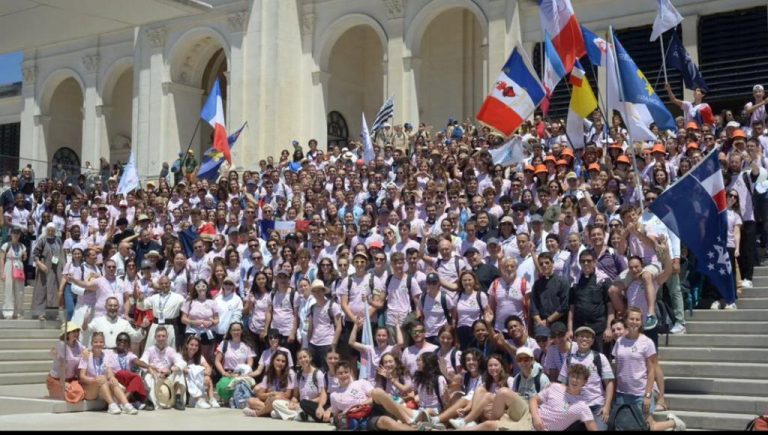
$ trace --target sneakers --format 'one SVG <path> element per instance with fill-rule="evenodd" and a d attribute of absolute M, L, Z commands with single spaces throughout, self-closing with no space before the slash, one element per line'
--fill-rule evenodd
<path fill-rule="evenodd" d="M 648 316 L 643 326 L 645 330 L 652 330 L 657 327 L 658 323 L 657 317 L 654 315 L 648 315 Z"/>
<path fill-rule="evenodd" d="M 272 410 L 270 414 L 271 418 L 276 419 L 280 419 L 280 417 L 276 410 Z"/>
<path fill-rule="evenodd" d="M 111 403 L 108 408 L 108 413 L 114 415 L 118 415 L 122 413 L 122 411 L 117 403 Z"/>
<path fill-rule="evenodd" d="M 209 404 L 211 408 L 220 408 L 220 404 L 218 402 L 215 398 L 210 398 L 208 401 Z"/>
<path fill-rule="evenodd" d="M 753 284 L 751 280 L 746 279 L 742 279 L 741 284 L 742 287 L 745 288 L 753 288 Z"/>
<path fill-rule="evenodd" d="M 728 304 L 726 305 L 724 309 L 730 311 L 737 310 L 737 306 L 735 302 L 734 303 Z"/>
<path fill-rule="evenodd" d="M 456 429 L 461 429 L 467 425 L 467 424 L 463 418 L 457 418 L 453 419 L 449 419 L 449 423 Z"/>
<path fill-rule="evenodd" d="M 686 327 L 680 323 L 676 323 L 670 330 L 670 333 L 674 335 L 683 334 L 687 333 L 686 332 Z"/>
<path fill-rule="evenodd" d="M 673 414 L 669 413 L 668 415 L 667 413 L 667 419 L 670 420 L 674 421 L 675 424 L 674 431 L 684 431 L 686 430 L 686 426 L 685 422 L 680 419 L 680 418 Z"/>
<path fill-rule="evenodd" d="M 142 406 L 141 410 L 148 411 L 154 411 L 155 409 L 155 407 L 153 403 L 148 399 L 147 400 L 143 406 Z"/>
<path fill-rule="evenodd" d="M 719 310 L 720 308 L 720 302 L 716 300 L 717 301 L 714 301 L 710 307 L 710 310 Z"/>
<path fill-rule="evenodd" d="M 195 408 L 204 409 L 210 409 L 211 405 L 205 400 L 206 399 L 202 397 L 196 400 Z"/>
<path fill-rule="evenodd" d="M 132 404 L 128 403 L 127 403 L 122 406 L 122 412 L 126 414 L 133 415 L 137 415 L 138 411 Z"/>
<path fill-rule="evenodd" d="M 243 408 L 243 414 L 246 416 L 251 417 L 255 417 L 257 416 L 257 412 L 255 410 L 248 407 L 244 407 L 246 408 Z"/>

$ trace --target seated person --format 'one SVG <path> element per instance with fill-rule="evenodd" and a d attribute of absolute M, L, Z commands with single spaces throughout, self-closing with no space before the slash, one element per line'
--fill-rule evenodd
<path fill-rule="evenodd" d="M 214 395 L 214 390 L 211 376 L 212 372 L 212 368 L 203 356 L 203 346 L 201 338 L 194 335 L 189 335 L 186 339 L 181 351 L 181 355 L 187 365 L 184 371 L 187 378 L 187 390 L 190 397 L 190 406 L 203 409 L 215 408 L 219 408 L 220 406 Z"/>
<path fill-rule="evenodd" d="M 144 377 L 144 381 L 149 391 L 149 401 L 145 408 L 155 409 L 160 405 L 157 394 L 157 388 L 166 383 L 170 389 L 171 402 L 175 402 L 175 408 L 179 410 L 185 410 L 187 388 L 183 370 L 187 366 L 183 359 L 173 348 L 168 345 L 168 332 L 165 326 L 158 324 L 154 331 L 154 344 L 147 346 L 140 360 L 148 365 L 148 370 Z M 170 408 L 169 403 L 163 403 L 163 408 Z"/>
<path fill-rule="evenodd" d="M 260 383 L 254 387 L 253 392 L 255 396 L 247 400 L 247 404 L 243 411 L 246 416 L 256 417 L 267 416 L 271 415 L 273 411 L 273 402 L 276 400 L 289 400 L 293 397 L 296 386 L 296 377 L 295 372 L 289 367 L 289 361 L 288 352 L 278 350 L 272 357 L 268 368 L 265 375 Z M 278 417 L 276 413 L 274 417 Z"/>
<path fill-rule="evenodd" d="M 92 336 L 92 348 L 90 352 L 84 352 L 78 367 L 80 372 L 79 378 L 85 390 L 85 400 L 93 400 L 100 398 L 108 404 L 108 413 L 115 415 L 123 413 L 134 415 L 139 411 L 129 403 L 121 386 L 115 377 L 111 367 L 110 359 L 116 358 L 113 352 L 104 350 L 104 334 L 96 331 Z"/>

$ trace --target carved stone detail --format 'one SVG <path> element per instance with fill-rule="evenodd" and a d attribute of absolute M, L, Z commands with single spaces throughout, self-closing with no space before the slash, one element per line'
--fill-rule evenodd
<path fill-rule="evenodd" d="M 310 35 L 314 33 L 316 17 L 315 13 L 306 13 L 302 18 L 302 25 L 301 30 L 303 35 Z"/>
<path fill-rule="evenodd" d="M 90 55 L 83 55 L 82 60 L 83 65 L 88 73 L 94 74 L 98 72 L 100 63 L 100 56 L 97 54 Z"/>
<path fill-rule="evenodd" d="M 38 70 L 36 66 L 31 66 L 27 67 L 23 67 L 23 80 L 25 84 L 31 84 L 35 82 L 37 75 Z"/>
<path fill-rule="evenodd" d="M 405 10 L 406 0 L 382 0 L 386 8 L 389 19 L 403 18 L 405 14 Z"/>
<path fill-rule="evenodd" d="M 162 48 L 165 42 L 166 30 L 163 26 L 158 28 L 145 29 L 145 33 L 150 43 L 153 48 Z"/>

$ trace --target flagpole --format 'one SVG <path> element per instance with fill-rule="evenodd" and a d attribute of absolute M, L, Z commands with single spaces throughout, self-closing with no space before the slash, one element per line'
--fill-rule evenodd
<path fill-rule="evenodd" d="M 665 57 L 666 59 L 666 54 L 664 50 L 663 33 L 659 34 L 660 40 L 660 49 L 662 57 L 662 63 L 665 82 L 666 83 L 668 83 L 666 64 Z"/>
<path fill-rule="evenodd" d="M 628 149 L 632 149 L 630 153 L 635 176 L 635 189 L 640 189 L 640 194 L 639 198 L 641 210 L 644 209 L 644 196 L 642 190 L 642 184 L 636 160 L 636 155 L 632 138 L 631 123 L 625 120 L 627 126 L 628 144 Z M 616 51 L 616 44 L 614 39 L 613 28 L 611 24 L 609 27 L 609 34 L 611 43 L 607 49 L 613 50 L 614 65 L 618 88 L 619 100 L 624 103 L 625 110 L 625 114 L 629 114 L 626 100 L 624 102 L 620 71 L 618 64 L 619 60 Z"/>
<path fill-rule="evenodd" d="M 596 88 L 598 99 L 598 110 L 603 118 L 604 122 L 603 128 L 601 134 L 604 141 L 604 146 L 607 141 L 607 127 L 609 122 L 606 115 L 607 108 L 607 104 L 600 90 L 599 84 L 597 80 L 598 79 L 598 75 L 594 65 L 590 59 L 590 66 L 594 76 L 596 84 Z M 601 109 L 600 105 L 600 101 L 603 105 Z M 606 153 L 603 155 L 607 155 L 607 151 Z"/>
<path fill-rule="evenodd" d="M 201 118 L 198 118 L 193 134 L 187 147 L 183 157 L 180 166 L 179 171 L 183 172 L 184 165 L 187 159 L 188 154 L 198 130 L 201 122 Z"/>

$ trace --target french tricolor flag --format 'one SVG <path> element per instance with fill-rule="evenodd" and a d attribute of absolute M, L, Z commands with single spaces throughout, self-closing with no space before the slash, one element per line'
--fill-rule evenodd
<path fill-rule="evenodd" d="M 580 25 L 577 20 L 570 0 L 539 0 L 541 28 L 543 33 L 548 33 L 552 38 L 551 40 L 562 62 L 566 72 L 570 73 L 576 61 L 587 53 Z"/>
<path fill-rule="evenodd" d="M 222 153 L 227 162 L 231 164 L 231 153 L 226 130 L 224 112 L 219 82 L 217 78 L 209 96 L 201 111 L 200 117 L 213 127 L 214 132 L 212 148 Z"/>

